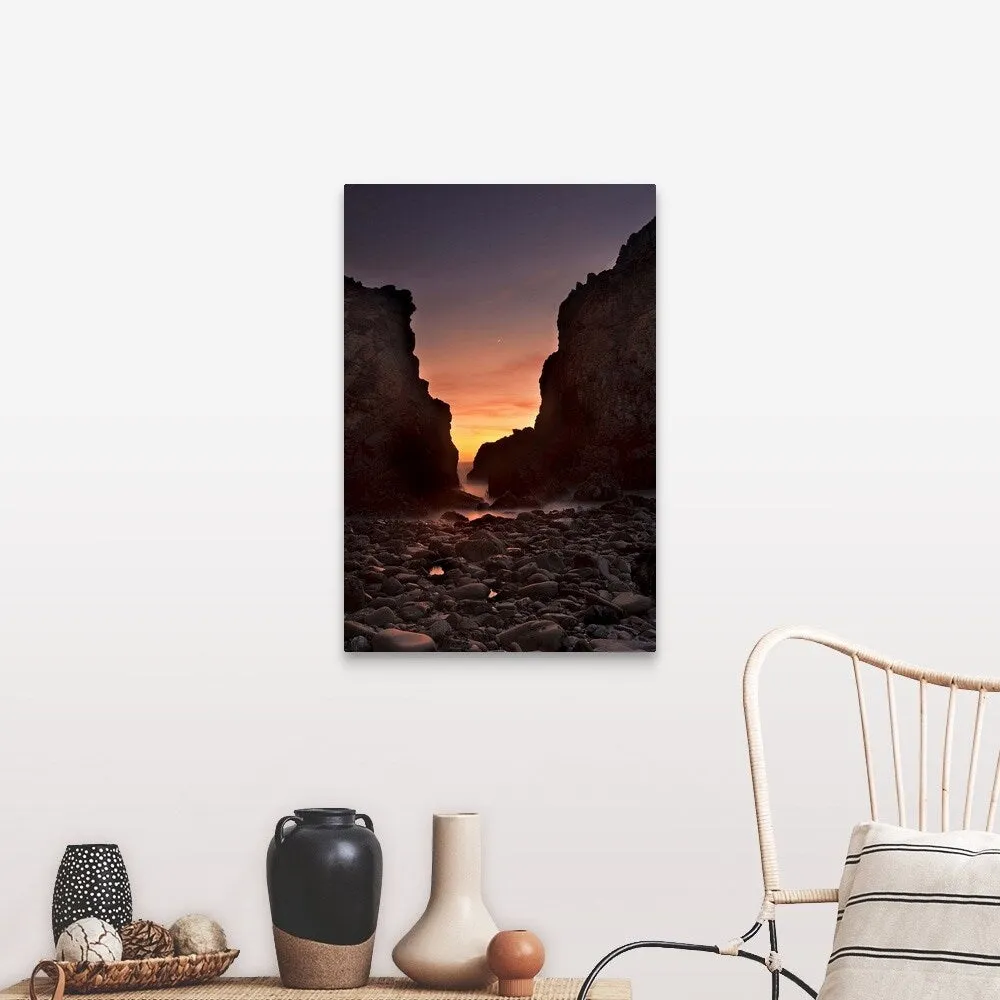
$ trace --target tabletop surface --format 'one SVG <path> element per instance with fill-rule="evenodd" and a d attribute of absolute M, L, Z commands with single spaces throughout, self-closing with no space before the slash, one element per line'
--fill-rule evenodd
<path fill-rule="evenodd" d="M 214 1000 L 497 1000 L 496 990 L 457 991 L 424 989 L 403 978 L 387 977 L 373 977 L 366 986 L 355 989 L 329 991 L 288 989 L 281 986 L 278 978 L 264 977 L 251 978 L 224 976 L 205 983 L 154 990 L 122 990 L 109 993 L 91 993 L 84 995 L 94 1000 Z M 583 979 L 539 977 L 536 981 L 532 1000 L 575 1000 Z M 624 979 L 599 979 L 590 991 L 589 1000 L 631 1000 L 631 983 Z M 28 981 L 24 980 L 0 992 L 0 1000 L 21 1000 L 28 996 Z M 36 991 L 40 998 L 51 996 L 51 990 L 45 976 L 36 979 Z"/>

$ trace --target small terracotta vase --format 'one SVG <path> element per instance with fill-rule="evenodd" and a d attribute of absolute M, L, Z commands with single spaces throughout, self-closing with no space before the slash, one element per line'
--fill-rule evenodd
<path fill-rule="evenodd" d="M 519 929 L 499 932 L 490 942 L 487 952 L 488 965 L 498 979 L 498 995 L 505 997 L 531 997 L 534 989 L 534 980 L 543 967 L 545 956 L 544 948 L 539 938 L 531 931 Z"/>
<path fill-rule="evenodd" d="M 392 958 L 401 971 L 420 986 L 436 989 L 478 989 L 492 984 L 494 977 L 487 964 L 486 953 L 490 941 L 498 930 L 482 899 L 480 816 L 474 813 L 434 814 L 431 889 L 429 901 L 423 915 L 394 948 Z"/>

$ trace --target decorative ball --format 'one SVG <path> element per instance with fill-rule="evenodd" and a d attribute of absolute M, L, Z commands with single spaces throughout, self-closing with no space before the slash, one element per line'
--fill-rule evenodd
<path fill-rule="evenodd" d="M 228 950 L 225 934 L 221 926 L 209 917 L 202 914 L 189 914 L 178 919 L 170 928 L 169 932 L 173 940 L 175 955 L 205 954 Z"/>
<path fill-rule="evenodd" d="M 138 920 L 123 926 L 120 931 L 123 946 L 122 959 L 142 959 L 171 956 L 174 954 L 174 943 L 169 929 L 147 920 Z"/>
<path fill-rule="evenodd" d="M 86 917 L 69 925 L 59 936 L 56 947 L 56 960 L 76 962 L 103 962 L 108 963 L 120 961 L 123 953 L 123 943 L 118 931 L 109 923 L 97 917 Z"/>
<path fill-rule="evenodd" d="M 528 930 L 519 929 L 500 932 L 491 939 L 487 951 L 487 962 L 490 969 L 498 978 L 498 994 L 502 997 L 531 997 L 534 989 L 534 977 L 541 971 L 545 956 L 544 948 L 539 938 Z"/>

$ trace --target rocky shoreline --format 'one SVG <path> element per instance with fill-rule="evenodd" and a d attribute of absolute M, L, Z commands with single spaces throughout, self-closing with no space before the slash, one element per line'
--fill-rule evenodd
<path fill-rule="evenodd" d="M 474 520 L 452 510 L 435 519 L 406 519 L 360 515 L 345 520 L 344 650 L 352 652 L 437 651 L 450 652 L 527 651 L 624 652 L 655 650 L 655 498 L 628 494 L 599 506 L 523 511 L 508 517 L 486 514 Z"/>

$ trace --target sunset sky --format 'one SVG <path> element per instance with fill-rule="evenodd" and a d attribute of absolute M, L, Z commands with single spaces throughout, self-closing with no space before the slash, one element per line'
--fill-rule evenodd
<path fill-rule="evenodd" d="M 417 310 L 412 318 L 421 376 L 429 381 L 431 394 L 451 404 L 453 437 L 462 461 L 471 461 L 480 444 L 532 424 L 539 407 L 538 380 L 543 360 L 557 347 L 556 317 L 559 305 L 579 280 L 612 266 L 622 243 L 656 214 L 654 185 L 348 185 L 345 190 L 345 273 L 369 286 L 391 284 L 411 290 Z"/>

